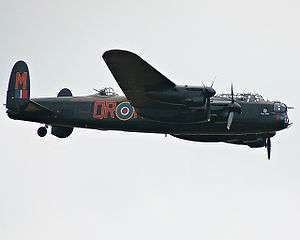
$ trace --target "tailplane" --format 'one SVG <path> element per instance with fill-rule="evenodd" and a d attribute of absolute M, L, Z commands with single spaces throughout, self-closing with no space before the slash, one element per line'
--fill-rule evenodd
<path fill-rule="evenodd" d="M 8 91 L 7 92 L 6 107 L 11 110 L 18 110 L 20 105 L 24 102 L 28 102 L 26 100 L 30 99 L 30 81 L 29 70 L 27 64 L 23 61 L 18 61 L 14 66 L 11 73 L 9 81 Z"/>

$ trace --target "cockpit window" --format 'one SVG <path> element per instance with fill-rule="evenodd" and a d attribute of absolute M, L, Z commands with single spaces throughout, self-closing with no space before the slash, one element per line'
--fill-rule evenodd
<path fill-rule="evenodd" d="M 275 112 L 279 112 L 283 113 L 287 111 L 287 108 L 285 104 L 279 102 L 275 102 L 277 103 L 274 103 L 274 110 Z"/>

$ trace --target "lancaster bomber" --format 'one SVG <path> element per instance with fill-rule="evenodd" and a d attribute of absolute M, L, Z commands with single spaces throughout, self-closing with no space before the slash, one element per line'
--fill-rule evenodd
<path fill-rule="evenodd" d="M 113 76 L 126 96 L 119 96 L 110 88 L 99 89 L 96 94 L 87 96 L 73 96 L 70 90 L 66 88 L 60 90 L 57 97 L 41 98 L 30 98 L 30 77 L 27 64 L 23 61 L 18 61 L 14 66 L 10 76 L 6 102 L 7 114 L 11 119 L 35 122 L 43 124 L 36 132 L 41 137 L 45 137 L 49 126 L 51 127 L 51 134 L 59 138 L 65 138 L 71 135 L 74 128 L 88 128 L 102 130 L 119 130 L 124 131 L 166 134 L 185 140 L 201 142 L 221 142 L 246 145 L 252 148 L 266 147 L 269 160 L 271 152 L 271 137 L 275 136 L 276 132 L 290 126 L 289 119 L 287 114 L 288 108 L 285 104 L 277 101 L 266 101 L 260 94 L 245 93 L 235 94 L 231 84 L 231 92 L 227 94 L 217 94 L 213 87 L 203 85 L 198 87 L 185 85 L 177 85 L 162 74 L 136 54 L 123 50 L 110 50 L 103 53 L 103 58 Z"/>

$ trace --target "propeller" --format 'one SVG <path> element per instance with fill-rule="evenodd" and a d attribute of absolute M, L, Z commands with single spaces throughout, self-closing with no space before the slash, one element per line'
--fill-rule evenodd
<path fill-rule="evenodd" d="M 268 157 L 268 160 L 270 160 L 271 154 L 271 140 L 269 136 L 266 140 L 266 145 Z"/>
<path fill-rule="evenodd" d="M 234 112 L 232 111 L 230 112 L 229 113 L 229 114 L 227 122 L 227 128 L 229 131 L 234 117 Z"/>
<path fill-rule="evenodd" d="M 205 100 L 205 107 L 206 111 L 207 121 L 210 121 L 211 113 L 211 102 L 210 98 L 214 96 L 216 93 L 216 92 L 213 88 L 214 80 L 211 85 L 212 86 L 207 86 L 202 82 L 203 87 L 203 91 Z"/>
<path fill-rule="evenodd" d="M 206 98 L 205 102 L 205 106 L 206 112 L 207 121 L 210 121 L 211 113 L 211 111 L 210 98 Z"/>
<path fill-rule="evenodd" d="M 229 108 L 229 113 L 227 121 L 227 130 L 230 130 L 233 120 L 234 116 L 234 113 L 239 113 L 240 115 L 241 111 L 241 107 L 239 103 L 235 102 L 234 98 L 233 85 L 232 83 L 231 85 L 231 102 L 228 108 Z"/>

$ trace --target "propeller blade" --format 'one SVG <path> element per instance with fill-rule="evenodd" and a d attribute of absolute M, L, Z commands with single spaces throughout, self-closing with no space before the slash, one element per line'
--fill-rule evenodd
<path fill-rule="evenodd" d="M 233 89 L 233 85 L 231 82 L 231 102 L 234 103 L 234 94 Z"/>
<path fill-rule="evenodd" d="M 210 121 L 211 113 L 211 111 L 210 98 L 207 98 L 206 103 L 206 107 L 207 117 L 207 121 Z"/>
<path fill-rule="evenodd" d="M 231 125 L 234 117 L 234 113 L 232 110 L 229 114 L 227 124 L 227 130 L 230 130 Z"/>
<path fill-rule="evenodd" d="M 203 88 L 203 92 L 205 100 L 205 109 L 207 120 L 208 121 L 210 121 L 211 113 L 211 103 L 210 98 L 214 96 L 216 93 L 216 92 L 213 88 L 214 80 L 212 84 L 210 87 L 208 87 L 203 83 L 205 82 L 202 82 Z"/>
<path fill-rule="evenodd" d="M 215 82 L 216 78 L 215 76 L 212 82 L 211 87 L 212 88 Z"/>
<path fill-rule="evenodd" d="M 271 137 L 267 138 L 266 146 L 267 148 L 268 160 L 270 160 L 271 154 L 271 142 L 270 138 Z"/>

